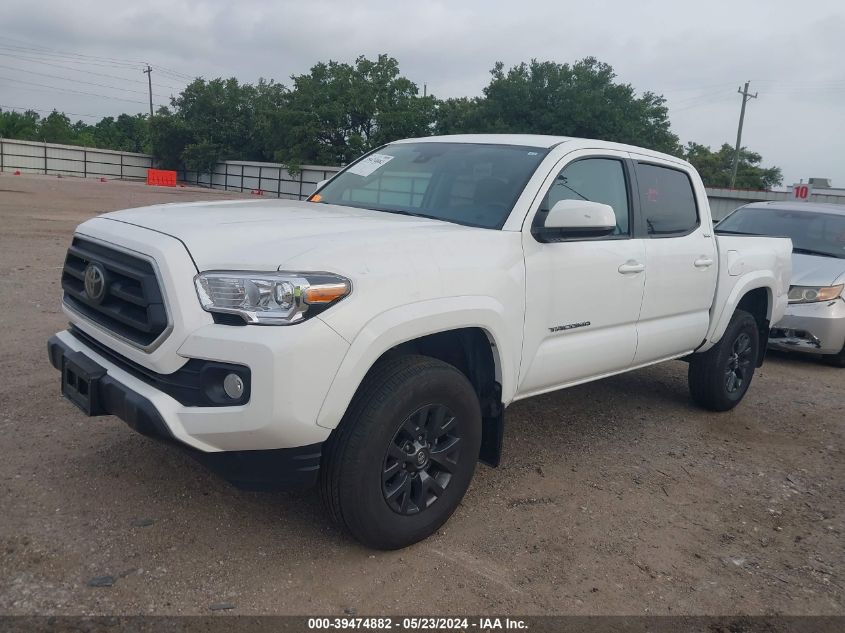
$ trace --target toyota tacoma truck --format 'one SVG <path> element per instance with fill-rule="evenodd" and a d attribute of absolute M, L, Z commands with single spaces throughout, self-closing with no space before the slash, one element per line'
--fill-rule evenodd
<path fill-rule="evenodd" d="M 725 411 L 740 403 L 764 357 L 770 324 L 781 319 L 788 301 L 792 245 L 788 238 L 715 235 L 704 186 L 694 167 L 678 158 L 631 146 L 585 139 L 527 135 L 469 135 L 408 139 L 384 145 L 347 166 L 304 201 L 233 200 L 159 205 L 104 214 L 78 226 L 62 269 L 63 309 L 71 325 L 48 341 L 49 360 L 61 373 L 61 392 L 87 415 L 116 415 L 141 433 L 172 441 L 242 488 L 317 486 L 330 515 L 367 546 L 386 549 L 403 547 L 429 536 L 449 518 L 465 494 L 478 461 L 497 466 L 502 455 L 505 408 L 518 400 L 673 359 L 686 360 L 692 401 L 710 410 Z"/>

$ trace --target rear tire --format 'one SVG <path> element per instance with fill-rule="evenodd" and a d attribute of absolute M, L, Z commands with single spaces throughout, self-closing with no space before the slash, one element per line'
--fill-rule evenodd
<path fill-rule="evenodd" d="M 688 378 L 689 388 L 693 401 L 701 407 L 715 411 L 726 411 L 735 407 L 743 398 L 751 383 L 759 354 L 759 333 L 756 321 L 750 313 L 736 309 L 720 342 L 706 352 L 693 355 L 689 363 Z"/>
<path fill-rule="evenodd" d="M 398 549 L 422 540 L 440 528 L 454 512 L 467 490 L 478 460 L 481 438 L 481 412 L 475 390 L 464 374 L 448 363 L 424 356 L 406 356 L 381 362 L 368 374 L 352 401 L 343 419 L 324 446 L 320 486 L 322 500 L 332 518 L 367 546 L 379 549 Z"/>

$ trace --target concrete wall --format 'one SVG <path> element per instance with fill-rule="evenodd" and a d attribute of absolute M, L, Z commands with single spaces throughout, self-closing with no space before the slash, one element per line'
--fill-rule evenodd
<path fill-rule="evenodd" d="M 721 220 L 738 207 L 754 202 L 763 201 L 795 201 L 791 190 L 787 192 L 776 192 L 714 188 L 707 188 L 707 193 L 713 217 L 716 221 Z M 809 202 L 845 204 L 845 196 L 826 193 L 822 190 L 816 190 L 810 195 Z"/>
<path fill-rule="evenodd" d="M 0 139 L 0 171 L 84 177 L 107 177 L 112 179 L 145 180 L 147 169 L 152 166 L 153 159 L 150 155 L 92 148 L 10 139 Z"/>

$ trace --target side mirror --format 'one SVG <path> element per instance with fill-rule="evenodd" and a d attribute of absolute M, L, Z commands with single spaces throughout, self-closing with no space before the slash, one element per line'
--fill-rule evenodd
<path fill-rule="evenodd" d="M 533 232 L 539 241 L 547 241 L 553 237 L 597 237 L 611 234 L 616 228 L 616 217 L 612 207 L 608 205 L 591 201 L 566 199 L 558 201 L 549 211 L 542 226 L 533 228 Z"/>
<path fill-rule="evenodd" d="M 323 187 L 328 181 L 328 179 L 325 179 L 320 181 L 316 184 L 314 192 L 315 191 L 317 191 Z"/>

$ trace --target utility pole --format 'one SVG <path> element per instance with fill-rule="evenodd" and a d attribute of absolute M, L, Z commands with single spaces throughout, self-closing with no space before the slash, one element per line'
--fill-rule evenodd
<path fill-rule="evenodd" d="M 741 146 L 741 141 L 746 105 L 749 100 L 757 97 L 758 93 L 752 95 L 748 93 L 750 81 L 746 81 L 743 89 L 738 87 L 738 93 L 742 95 L 742 104 L 738 127 L 737 137 L 730 184 L 730 188 L 734 188 L 737 173 L 738 163 Z"/>
<path fill-rule="evenodd" d="M 147 66 L 142 72 L 148 75 L 149 99 L 150 115 L 151 119 L 153 115 L 153 101 L 151 81 L 151 74 L 153 70 L 148 63 Z"/>

